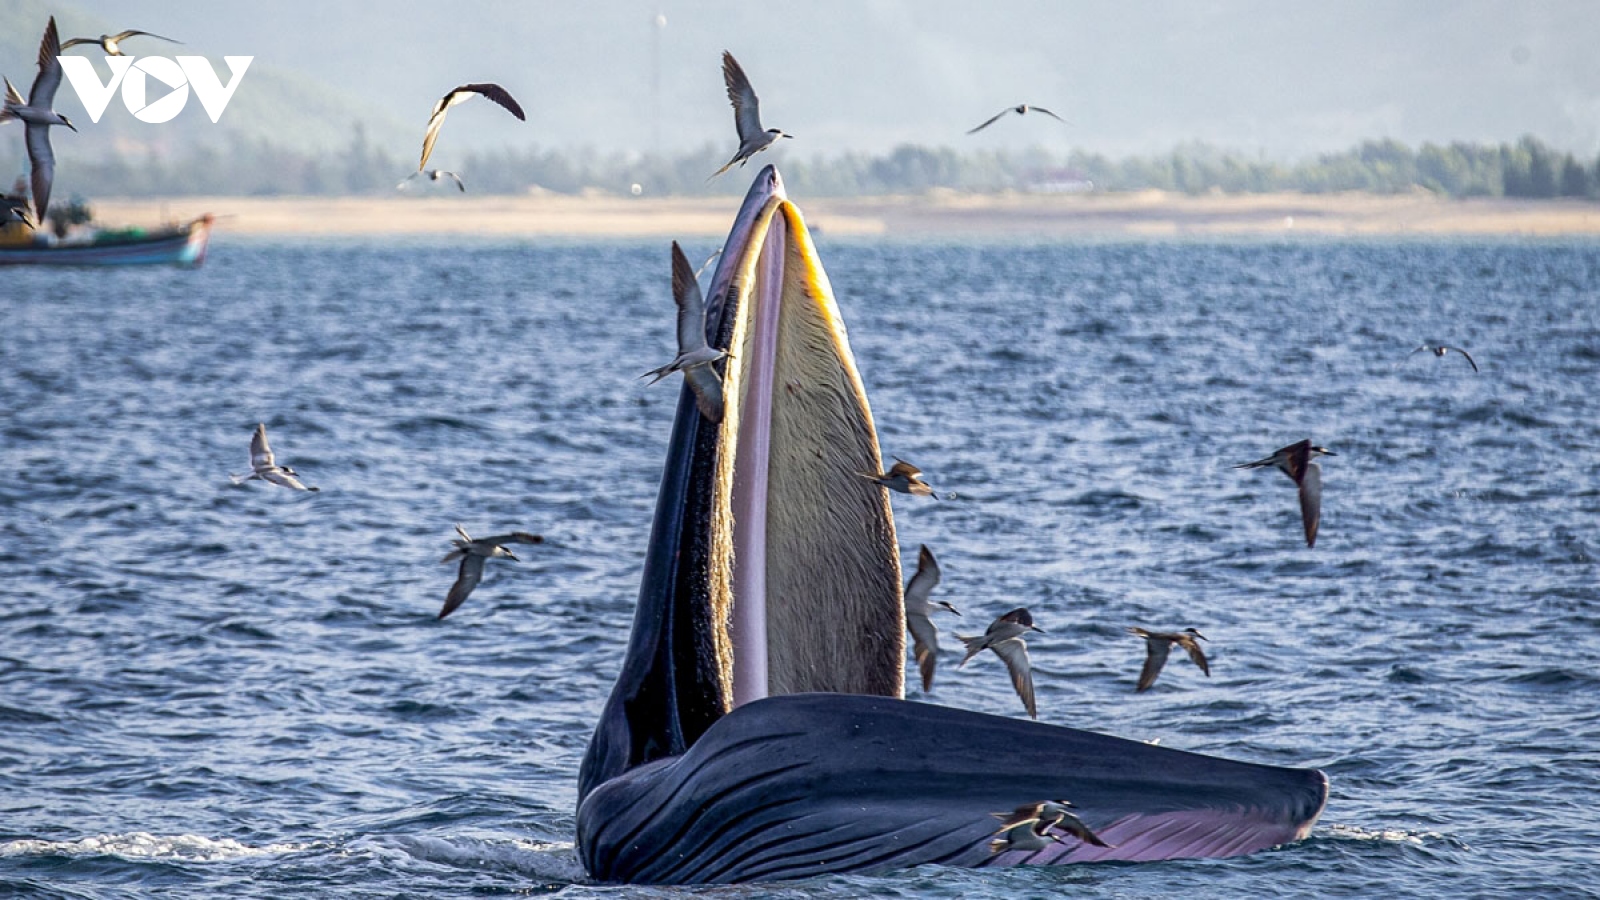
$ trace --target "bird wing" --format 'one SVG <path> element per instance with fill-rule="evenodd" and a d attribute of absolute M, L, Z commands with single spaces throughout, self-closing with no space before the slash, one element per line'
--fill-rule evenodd
<path fill-rule="evenodd" d="M 701 364 L 688 367 L 682 370 L 687 383 L 693 392 L 700 412 L 709 422 L 720 423 L 724 414 L 724 404 L 721 378 L 709 364 Z"/>
<path fill-rule="evenodd" d="M 459 607 L 467 598 L 481 580 L 486 558 L 473 554 L 467 554 L 461 560 L 457 579 L 449 590 L 445 603 L 438 617 L 442 619 Z"/>
<path fill-rule="evenodd" d="M 1308 547 L 1314 546 L 1319 526 L 1322 488 L 1320 474 L 1320 464 L 1308 463 L 1299 481 L 1299 498 L 1305 535 Z"/>
<path fill-rule="evenodd" d="M 1311 459 L 1311 441 L 1307 439 L 1280 449 L 1274 456 L 1282 458 L 1285 474 L 1298 484 L 1303 481 L 1307 467 Z"/>
<path fill-rule="evenodd" d="M 937 665 L 937 629 L 926 614 L 912 612 L 908 612 L 906 616 L 907 627 L 913 639 L 913 649 L 922 679 L 922 689 L 925 694 L 930 691 Z"/>
<path fill-rule="evenodd" d="M 1029 110 L 1033 112 L 1037 112 L 1045 114 L 1065 124 L 1070 124 L 1064 119 L 1050 110 L 1042 107 L 1034 106 L 1030 106 Z"/>
<path fill-rule="evenodd" d="M 501 106 L 521 121 L 526 121 L 524 112 L 516 100 L 500 85 L 493 83 L 475 83 L 461 86 L 457 91 L 464 91 L 478 94 Z"/>
<path fill-rule="evenodd" d="M 498 546 L 514 543 L 533 544 L 542 544 L 544 540 L 543 536 L 519 531 L 480 539 L 480 543 Z"/>
<path fill-rule="evenodd" d="M 723 52 L 723 71 L 727 94 L 734 111 L 736 128 L 741 144 L 765 133 L 759 118 L 759 100 L 742 68 L 728 51 Z"/>
<path fill-rule="evenodd" d="M 704 300 L 692 266 L 675 240 L 672 245 L 672 285 L 674 300 L 677 306 L 677 333 L 678 351 L 680 356 L 707 347 Z"/>
<path fill-rule="evenodd" d="M 268 443 L 264 423 L 260 423 L 254 433 L 251 442 L 251 463 L 252 469 L 257 471 L 275 466 L 275 456 Z"/>
<path fill-rule="evenodd" d="M 890 477 L 898 475 L 904 475 L 909 478 L 921 474 L 921 470 L 915 466 L 902 460 L 896 458 L 896 462 L 885 474 Z"/>
<path fill-rule="evenodd" d="M 1452 347 L 1451 349 L 1460 354 L 1467 360 L 1474 370 L 1477 373 L 1479 370 L 1471 356 L 1464 350 Z"/>
<path fill-rule="evenodd" d="M 1019 806 L 1010 812 L 1002 813 L 990 813 L 996 818 L 1001 820 L 1002 824 L 997 833 L 1005 832 L 1022 825 L 1032 825 L 1041 819 L 1042 809 L 1045 804 L 1042 801 Z"/>
<path fill-rule="evenodd" d="M 448 109 L 469 99 L 474 95 L 481 95 L 505 108 L 520 120 L 525 121 L 525 115 L 519 104 L 505 89 L 494 83 L 463 84 L 443 96 L 436 104 L 430 116 L 418 169 L 424 169 L 429 158 Z"/>
<path fill-rule="evenodd" d="M 1433 348 L 1425 344 L 1420 346 L 1409 353 L 1408 356 L 1413 355 L 1418 352 L 1431 351 Z"/>
<path fill-rule="evenodd" d="M 49 136 L 50 126 L 28 123 L 25 127 L 25 141 L 31 167 L 31 186 L 34 209 L 34 221 L 42 226 L 45 221 L 53 182 L 54 158 Z"/>
<path fill-rule="evenodd" d="M 464 193 L 465 189 L 462 179 L 454 172 L 440 170 L 438 174 L 442 176 L 449 176 L 457 185 L 460 191 Z"/>
<path fill-rule="evenodd" d="M 722 254 L 722 248 L 717 248 L 694 273 L 696 280 L 701 276 L 707 267 Z"/>
<path fill-rule="evenodd" d="M 422 171 L 430 157 L 446 114 L 450 106 L 462 102 L 471 96 L 456 89 L 447 94 L 437 102 L 430 116 L 419 161 L 418 172 Z"/>
<path fill-rule="evenodd" d="M 40 47 L 38 59 L 38 74 L 32 86 L 29 97 L 29 106 L 48 111 L 53 108 L 53 101 L 63 76 L 63 70 L 58 58 L 62 49 L 54 17 L 50 16 Z"/>
<path fill-rule="evenodd" d="M 64 51 L 74 46 L 93 44 L 97 45 L 101 42 L 97 39 L 87 38 L 74 38 L 66 41 L 61 44 L 61 50 Z"/>
<path fill-rule="evenodd" d="M 112 40 L 119 43 L 131 37 L 138 36 L 148 36 L 165 41 L 180 44 L 183 42 L 151 33 L 138 30 L 126 30 L 114 36 Z"/>
<path fill-rule="evenodd" d="M 1009 671 L 1014 688 L 1021 699 L 1030 717 L 1037 719 L 1037 711 L 1034 688 L 1031 672 L 1031 663 L 1024 641 L 1020 638 L 1013 638 L 990 645 L 1005 663 Z"/>
<path fill-rule="evenodd" d="M 1168 640 L 1146 637 L 1145 640 L 1147 652 L 1135 692 L 1143 692 L 1149 689 L 1155 682 L 1169 656 L 1171 644 Z"/>
<path fill-rule="evenodd" d="M 942 575 L 940 568 L 931 551 L 925 544 L 920 547 L 917 569 L 905 588 L 905 603 L 908 609 L 914 608 L 921 611 L 926 615 L 929 607 L 929 597 L 934 587 L 940 582 Z"/>
<path fill-rule="evenodd" d="M 1109 848 L 1115 846 L 1107 843 L 1097 835 L 1084 823 L 1076 816 L 1065 812 L 1062 817 L 1054 823 L 1054 827 L 1059 828 L 1081 841 L 1101 847 Z"/>
<path fill-rule="evenodd" d="M 1203 650 L 1196 638 L 1186 636 L 1178 641 L 1184 648 L 1195 665 L 1200 668 L 1205 675 L 1209 678 L 1209 665 Z"/>
<path fill-rule="evenodd" d="M 1006 114 L 1012 111 L 1012 107 L 1008 107 L 987 120 L 981 124 L 969 130 L 967 134 L 972 134 L 982 130 L 995 122 Z"/>

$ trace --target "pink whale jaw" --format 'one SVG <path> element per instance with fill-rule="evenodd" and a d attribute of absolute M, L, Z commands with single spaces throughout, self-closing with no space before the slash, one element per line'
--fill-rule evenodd
<path fill-rule="evenodd" d="M 1230 810 L 1212 808 L 1127 815 L 1094 831 L 1111 847 L 1099 847 L 1066 835 L 1048 848 L 1032 852 L 1012 851 L 996 854 L 989 863 L 994 866 L 1070 864 L 1113 861 L 1142 862 L 1191 859 L 1236 857 L 1291 843 L 1307 837 L 1324 807 L 1320 806 L 1309 818 L 1298 822 L 1285 821 L 1271 810 L 1256 808 Z M 1327 781 L 1323 778 L 1323 806 L 1327 796 Z"/>

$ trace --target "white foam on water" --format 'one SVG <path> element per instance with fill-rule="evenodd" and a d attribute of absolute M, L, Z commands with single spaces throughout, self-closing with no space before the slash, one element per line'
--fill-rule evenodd
<path fill-rule="evenodd" d="M 403 856 L 423 862 L 460 868 L 490 868 L 514 871 L 542 879 L 570 882 L 583 881 L 586 877 L 572 842 L 548 842 L 525 839 L 489 840 L 466 838 L 444 838 L 427 835 L 387 835 L 357 839 L 347 846 L 347 852 L 368 853 L 401 865 Z"/>
<path fill-rule="evenodd" d="M 1330 837 L 1346 839 L 1403 843 L 1421 846 L 1427 841 L 1446 840 L 1443 834 L 1436 832 L 1413 832 L 1400 829 L 1367 829 L 1351 825 L 1335 824 L 1327 827 L 1327 833 Z"/>
<path fill-rule="evenodd" d="M 310 844 L 273 844 L 250 846 L 233 839 L 214 839 L 196 835 L 161 836 L 145 832 L 134 832 L 123 834 L 105 834 L 69 841 L 22 839 L 0 843 L 0 857 L 35 856 L 114 856 L 130 859 L 176 859 L 188 861 L 219 861 L 290 853 L 310 849 Z"/>

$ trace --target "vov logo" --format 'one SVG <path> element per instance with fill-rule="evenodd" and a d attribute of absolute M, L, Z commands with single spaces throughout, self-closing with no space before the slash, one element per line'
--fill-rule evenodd
<path fill-rule="evenodd" d="M 111 73 L 110 79 L 102 83 L 88 56 L 58 56 L 67 77 L 93 122 L 98 123 L 120 84 L 123 101 L 129 111 L 141 121 L 156 124 L 169 122 L 185 107 L 192 87 L 213 123 L 217 123 L 254 56 L 224 56 L 231 80 L 224 86 L 206 58 L 199 56 L 178 56 L 175 60 L 158 56 L 104 56 Z M 152 79 L 169 89 L 165 95 L 147 103 L 147 82 Z"/>

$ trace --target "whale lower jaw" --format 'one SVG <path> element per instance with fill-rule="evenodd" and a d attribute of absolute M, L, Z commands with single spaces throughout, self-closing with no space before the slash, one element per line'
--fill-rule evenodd
<path fill-rule="evenodd" d="M 668 884 L 770 881 L 849 872 L 875 873 L 927 863 L 970 867 L 1227 857 L 1249 853 L 1303 838 L 1327 802 L 1328 781 L 1320 771 L 1239 763 L 1089 732 L 889 698 L 833 694 L 797 694 L 752 702 L 723 717 L 685 755 L 641 767 L 596 789 L 579 809 L 579 852 L 591 876 L 603 881 Z M 991 814 L 1046 799 L 1072 799 L 1081 818 L 1113 848 L 1092 847 L 1069 837 L 1038 852 L 988 850 L 999 824 Z"/>

